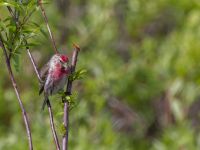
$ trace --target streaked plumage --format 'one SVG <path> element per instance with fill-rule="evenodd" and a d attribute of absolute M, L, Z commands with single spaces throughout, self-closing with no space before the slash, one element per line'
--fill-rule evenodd
<path fill-rule="evenodd" d="M 65 55 L 59 54 L 57 54 L 53 55 L 49 62 L 41 69 L 40 73 L 41 79 L 45 82 L 41 83 L 39 93 L 40 95 L 43 91 L 45 99 L 42 108 L 43 110 L 49 99 L 47 98 L 51 95 L 55 94 L 59 91 L 63 89 L 66 84 L 67 80 L 67 76 L 68 76 L 70 72 L 70 68 L 68 66 L 68 57 Z"/>

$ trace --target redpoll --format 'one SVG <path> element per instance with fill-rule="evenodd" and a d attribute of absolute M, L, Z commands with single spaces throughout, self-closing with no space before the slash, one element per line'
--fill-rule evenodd
<path fill-rule="evenodd" d="M 40 95 L 44 90 L 44 96 L 45 98 L 42 107 L 43 110 L 46 104 L 49 105 L 49 96 L 57 93 L 61 90 L 63 89 L 66 84 L 67 80 L 67 77 L 70 73 L 70 68 L 68 65 L 68 63 L 69 61 L 67 56 L 62 54 L 57 54 L 53 55 L 49 62 L 41 69 L 40 75 L 42 80 L 44 81 L 41 85 L 39 93 Z"/>

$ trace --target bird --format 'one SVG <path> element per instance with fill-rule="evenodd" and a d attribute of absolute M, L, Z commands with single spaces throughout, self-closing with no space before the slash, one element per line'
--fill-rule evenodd
<path fill-rule="evenodd" d="M 67 55 L 63 54 L 54 54 L 48 62 L 44 65 L 40 71 L 40 76 L 42 81 L 40 84 L 39 96 L 43 91 L 44 95 L 44 99 L 42 107 L 42 109 L 43 111 L 46 105 L 50 105 L 49 100 L 49 96 L 53 95 L 57 93 L 63 89 L 67 82 L 70 72 L 69 60 Z"/>

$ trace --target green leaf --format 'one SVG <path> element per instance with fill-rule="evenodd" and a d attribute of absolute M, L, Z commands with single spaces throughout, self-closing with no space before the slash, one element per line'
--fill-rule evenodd
<path fill-rule="evenodd" d="M 40 44 L 36 42 L 32 42 L 27 44 L 25 45 L 29 47 L 37 46 Z"/>
<path fill-rule="evenodd" d="M 19 11 L 23 11 L 23 7 L 19 4 L 13 1 L 12 2 L 10 1 L 8 2 L 0 2 L 0 7 L 3 6 L 8 6 L 13 7 Z"/>
<path fill-rule="evenodd" d="M 76 103 L 77 97 L 77 93 L 76 92 L 71 95 L 69 95 L 65 96 L 66 100 L 67 101 L 69 106 L 69 110 L 72 110 L 76 105 L 77 107 L 77 101 Z"/>
<path fill-rule="evenodd" d="M 8 34 L 8 30 L 5 23 L 2 21 L 0 21 L 0 30 L 7 34 Z"/>
<path fill-rule="evenodd" d="M 41 25 L 39 25 L 39 24 L 32 21 L 26 24 L 29 26 L 36 27 L 41 27 Z"/>
<path fill-rule="evenodd" d="M 81 69 L 77 71 L 71 75 L 70 75 L 69 79 L 73 81 L 76 80 L 78 80 L 83 79 L 87 72 L 87 70 L 85 69 Z"/>
<path fill-rule="evenodd" d="M 40 28 L 40 32 L 42 33 L 45 38 L 48 38 L 48 35 L 44 28 Z"/>
<path fill-rule="evenodd" d="M 64 125 L 64 123 L 62 123 L 59 128 L 60 133 L 64 136 L 65 135 L 67 130 L 66 129 Z"/>
<path fill-rule="evenodd" d="M 19 55 L 15 53 L 16 54 L 12 55 L 12 58 L 14 62 L 14 67 L 17 72 L 19 72 L 20 60 L 20 56 Z"/>

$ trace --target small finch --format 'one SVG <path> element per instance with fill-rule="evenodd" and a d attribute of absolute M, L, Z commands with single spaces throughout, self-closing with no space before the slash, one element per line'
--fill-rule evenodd
<path fill-rule="evenodd" d="M 68 65 L 68 63 L 69 61 L 67 56 L 62 54 L 57 54 L 53 55 L 49 62 L 41 69 L 40 74 L 41 78 L 43 81 L 40 86 L 39 94 L 41 94 L 44 90 L 44 96 L 45 98 L 42 107 L 43 111 L 46 104 L 49 105 L 49 96 L 57 93 L 61 90 L 63 89 L 66 84 L 68 75 L 70 74 L 70 68 Z"/>

